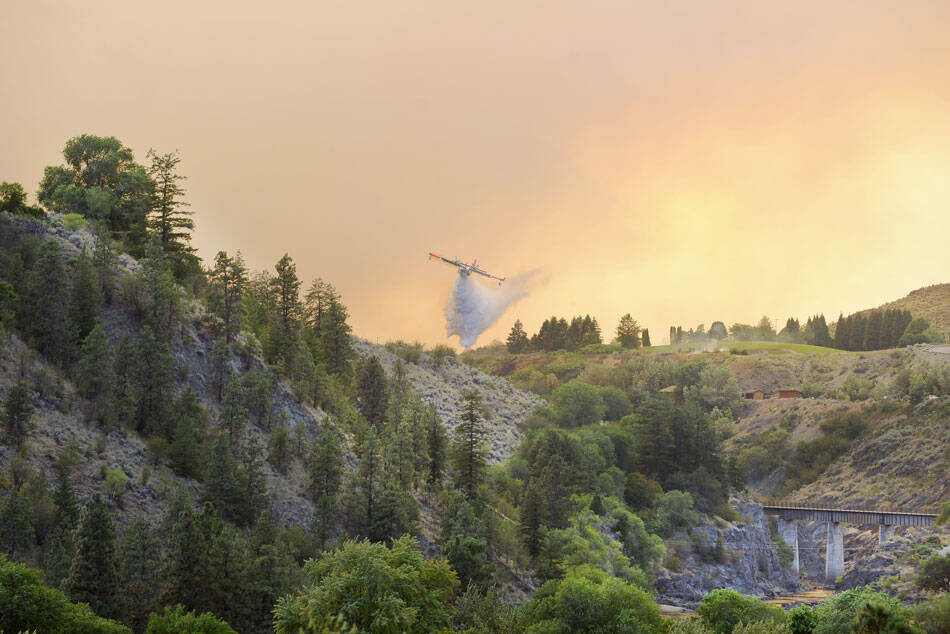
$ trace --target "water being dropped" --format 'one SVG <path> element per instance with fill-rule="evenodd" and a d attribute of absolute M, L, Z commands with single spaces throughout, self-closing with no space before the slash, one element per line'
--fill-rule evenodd
<path fill-rule="evenodd" d="M 447 337 L 457 335 L 462 346 L 468 348 L 475 344 L 479 335 L 495 323 L 509 307 L 527 295 L 537 274 L 532 272 L 511 278 L 499 286 L 485 284 L 471 276 L 458 276 L 445 306 Z"/>

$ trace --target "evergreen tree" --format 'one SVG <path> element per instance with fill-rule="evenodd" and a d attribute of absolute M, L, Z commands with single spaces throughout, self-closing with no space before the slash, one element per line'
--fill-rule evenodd
<path fill-rule="evenodd" d="M 525 350 L 528 343 L 528 338 L 527 334 L 524 330 L 522 322 L 520 320 L 516 320 L 507 338 L 506 344 L 508 352 L 514 354 L 518 354 Z"/>
<path fill-rule="evenodd" d="M 233 371 L 230 365 L 231 355 L 231 349 L 227 342 L 222 339 L 218 339 L 215 343 L 212 350 L 211 365 L 211 386 L 215 393 L 216 398 L 219 403 L 223 400 L 224 389 L 228 382 L 233 377 Z"/>
<path fill-rule="evenodd" d="M 227 431 L 229 443 L 233 445 L 239 440 L 248 421 L 248 411 L 245 405 L 247 398 L 247 391 L 245 386 L 238 375 L 232 372 L 231 376 L 226 385 L 222 406 L 218 421 L 220 427 Z"/>
<path fill-rule="evenodd" d="M 310 329 L 317 333 L 322 333 L 324 318 L 329 312 L 332 305 L 340 301 L 340 296 L 332 285 L 317 277 L 312 283 L 305 296 L 304 305 L 306 315 L 305 322 Z"/>
<path fill-rule="evenodd" d="M 209 302 L 212 309 L 224 324 L 225 338 L 225 343 L 230 344 L 234 335 L 238 330 L 243 311 L 242 299 L 248 282 L 246 267 L 239 250 L 234 256 L 230 256 L 224 251 L 219 251 L 215 257 L 214 265 L 209 274 L 209 283 L 210 287 Z"/>
<path fill-rule="evenodd" d="M 488 433 L 486 422 L 483 417 L 481 399 L 477 392 L 468 392 L 463 395 L 464 402 L 459 422 L 454 431 L 453 453 L 452 457 L 456 483 L 467 498 L 472 499 L 476 496 L 477 490 L 483 479 L 487 464 L 487 452 L 486 440 Z"/>
<path fill-rule="evenodd" d="M 83 508 L 75 534 L 75 544 L 76 550 L 67 584 L 70 597 L 76 601 L 88 603 L 96 614 L 109 618 L 117 617 L 119 612 L 117 604 L 118 576 L 115 528 L 106 502 L 96 493 Z"/>
<path fill-rule="evenodd" d="M 600 328 L 596 319 L 585 315 L 584 322 L 583 335 L 581 343 L 583 346 L 602 343 L 602 337 Z"/>
<path fill-rule="evenodd" d="M 426 421 L 427 455 L 428 459 L 427 480 L 429 486 L 434 489 L 441 486 L 444 478 L 447 454 L 448 438 L 443 424 L 434 407 L 429 405 L 426 412 Z"/>
<path fill-rule="evenodd" d="M 295 346 L 300 309 L 299 293 L 301 282 L 297 276 L 295 263 L 286 253 L 275 266 L 276 275 L 270 280 L 271 291 L 275 302 L 277 320 L 272 329 L 270 344 L 270 356 L 272 360 L 282 359 L 285 363 L 289 362 Z"/>
<path fill-rule="evenodd" d="M 106 224 L 102 223 L 96 223 L 93 228 L 94 243 L 92 259 L 98 280 L 101 295 L 104 301 L 111 304 L 113 297 L 118 276 L 118 258 L 112 245 L 112 239 Z"/>
<path fill-rule="evenodd" d="M 644 328 L 641 334 L 641 344 L 644 348 L 651 347 L 651 343 L 648 329 Z"/>
<path fill-rule="evenodd" d="M 32 513 L 28 501 L 18 486 L 14 486 L 7 495 L 0 509 L 0 547 L 1 551 L 11 557 L 28 554 L 32 550 L 34 532 L 32 522 Z"/>
<path fill-rule="evenodd" d="M 418 506 L 414 498 L 401 488 L 394 478 L 384 476 L 383 483 L 376 502 L 373 517 L 368 527 L 367 536 L 371 541 L 387 541 L 394 540 L 405 534 L 415 532 L 419 515 Z"/>
<path fill-rule="evenodd" d="M 68 472 L 60 472 L 57 485 L 54 491 L 53 497 L 55 508 L 54 523 L 54 527 L 58 528 L 61 527 L 70 532 L 76 527 L 79 519 L 79 510 L 78 505 Z"/>
<path fill-rule="evenodd" d="M 621 317 L 616 330 L 617 341 L 625 348 L 632 349 L 638 348 L 641 344 L 640 339 L 640 327 L 630 314 L 628 313 Z"/>
<path fill-rule="evenodd" d="M 458 574 L 462 587 L 467 587 L 471 584 L 480 584 L 489 581 L 491 577 L 491 569 L 486 557 L 487 543 L 482 526 L 471 504 L 463 496 L 456 496 L 448 504 L 443 515 L 439 544 L 441 553 L 449 562 L 451 566 Z"/>
<path fill-rule="evenodd" d="M 255 523 L 267 504 L 266 489 L 266 480 L 263 471 L 263 465 L 262 452 L 258 444 L 252 440 L 247 443 L 242 452 L 240 469 L 238 473 L 238 504 L 235 522 L 238 526 L 250 526 Z"/>
<path fill-rule="evenodd" d="M 143 330 L 137 346 L 132 346 L 127 359 L 123 358 L 121 345 L 117 361 L 116 376 L 122 376 L 129 385 L 125 392 L 130 401 L 133 424 L 137 432 L 150 435 L 170 436 L 169 404 L 174 391 L 175 373 L 175 362 L 167 343 L 156 336 L 147 325 Z"/>
<path fill-rule="evenodd" d="M 863 344 L 863 349 L 868 350 L 877 350 L 882 348 L 881 341 L 881 334 L 883 322 L 883 316 L 881 311 L 873 310 L 869 312 Z"/>
<path fill-rule="evenodd" d="M 42 562 L 44 574 L 44 578 L 49 585 L 58 589 L 67 590 L 67 583 L 73 558 L 75 557 L 75 546 L 73 538 L 73 531 L 62 526 L 57 526 L 53 531 L 47 543 L 43 556 Z"/>
<path fill-rule="evenodd" d="M 178 604 L 194 609 L 202 605 L 202 597 L 206 591 L 203 585 L 202 563 L 206 554 L 205 545 L 200 542 L 194 512 L 188 507 L 170 507 L 165 522 L 168 527 L 167 545 L 162 564 L 161 604 L 174 605 Z"/>
<path fill-rule="evenodd" d="M 175 279 L 168 257 L 154 244 L 149 247 L 148 256 L 141 260 L 142 268 L 141 276 L 145 294 L 140 300 L 140 311 L 144 321 L 161 341 L 168 342 L 181 317 L 181 291 Z"/>
<path fill-rule="evenodd" d="M 30 393 L 23 381 L 19 381 L 10 388 L 3 405 L 3 421 L 7 436 L 19 448 L 23 446 L 23 441 L 32 428 L 33 407 L 30 402 Z"/>
<path fill-rule="evenodd" d="M 172 408 L 174 423 L 173 439 L 169 451 L 170 465 L 178 476 L 200 479 L 204 468 L 202 445 L 203 432 L 207 425 L 207 413 L 198 402 L 197 396 L 190 388 L 179 397 Z"/>
<path fill-rule="evenodd" d="M 369 427 L 363 435 L 358 448 L 359 466 L 347 486 L 347 501 L 344 506 L 349 514 L 349 523 L 351 531 L 357 534 L 368 537 L 376 519 L 377 506 L 384 478 L 378 436 L 375 428 Z"/>
<path fill-rule="evenodd" d="M 866 322 L 865 317 L 859 313 L 852 316 L 851 326 L 849 336 L 849 345 L 848 350 L 857 351 L 863 350 L 864 341 L 866 334 Z"/>
<path fill-rule="evenodd" d="M 172 269 L 180 279 L 197 265 L 195 250 L 190 245 L 191 233 L 194 229 L 194 221 L 190 218 L 193 214 L 183 200 L 184 190 L 179 183 L 187 178 L 177 173 L 177 167 L 181 160 L 177 152 L 160 154 L 150 149 L 146 156 L 152 161 L 147 173 L 154 183 L 148 216 L 148 228 L 158 239 L 164 252 L 169 254 L 173 264 Z"/>
<path fill-rule="evenodd" d="M 73 271 L 71 295 L 68 310 L 68 326 L 72 341 L 76 345 L 80 345 L 97 324 L 99 305 L 102 299 L 93 263 L 84 248 L 77 260 Z"/>
<path fill-rule="evenodd" d="M 219 509 L 224 517 L 234 520 L 238 517 L 240 505 L 237 466 L 232 451 L 231 445 L 226 436 L 220 435 L 212 442 L 207 457 L 202 489 L 202 502 L 211 502 Z"/>
<path fill-rule="evenodd" d="M 327 369 L 331 374 L 342 375 L 348 370 L 350 360 L 354 355 L 351 334 L 351 329 L 347 321 L 348 314 L 344 305 L 339 301 L 334 300 L 329 303 L 326 314 L 321 317 L 320 326 L 320 338 L 322 350 Z"/>
<path fill-rule="evenodd" d="M 835 330 L 834 347 L 838 349 L 846 350 L 848 346 L 850 335 L 849 322 L 850 318 L 845 318 L 842 312 L 837 320 Z"/>
<path fill-rule="evenodd" d="M 62 259 L 61 246 L 53 239 L 45 242 L 39 249 L 35 266 L 26 274 L 25 291 L 22 298 L 23 308 L 21 312 L 21 330 L 29 334 L 32 344 L 54 363 L 65 364 L 70 358 L 69 331 L 67 324 L 67 302 L 66 273 Z"/>
<path fill-rule="evenodd" d="M 79 392 L 83 397 L 95 402 L 104 401 L 111 392 L 115 381 L 114 368 L 114 362 L 104 329 L 101 324 L 96 324 L 83 341 L 79 361 L 76 368 L 76 381 Z"/>
<path fill-rule="evenodd" d="M 285 474 L 289 462 L 291 458 L 290 439 L 290 434 L 285 421 L 281 417 L 272 427 L 270 434 L 268 445 L 268 460 L 278 472 Z"/>
<path fill-rule="evenodd" d="M 833 341 L 830 335 L 824 314 L 819 314 L 813 318 L 814 345 L 825 347 L 832 347 Z"/>
<path fill-rule="evenodd" d="M 140 517 L 133 520 L 122 537 L 119 548 L 121 565 L 119 571 L 119 582 L 122 590 L 120 595 L 122 606 L 123 620 L 131 625 L 135 631 L 142 631 L 146 626 L 149 614 L 158 609 L 159 577 L 159 568 L 161 549 L 161 544 L 146 521 Z"/>
<path fill-rule="evenodd" d="M 249 558 L 246 575 L 247 585 L 243 592 L 249 620 L 247 631 L 262 632 L 273 632 L 273 610 L 279 599 L 291 590 L 300 575 L 297 566 L 285 548 L 278 541 L 276 528 L 271 521 L 261 520 L 250 539 Z"/>
<path fill-rule="evenodd" d="M 378 358 L 374 355 L 366 358 L 360 363 L 358 374 L 358 383 L 357 406 L 360 412 L 378 431 L 382 430 L 388 408 L 389 392 L 385 372 Z"/>

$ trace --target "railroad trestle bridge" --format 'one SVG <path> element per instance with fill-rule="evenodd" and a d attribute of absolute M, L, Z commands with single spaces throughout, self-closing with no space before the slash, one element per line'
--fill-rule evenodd
<path fill-rule="evenodd" d="M 879 526 L 879 543 L 884 544 L 892 534 L 894 526 L 916 526 L 925 527 L 932 526 L 936 515 L 932 514 L 901 512 L 886 510 L 860 510 L 819 508 L 795 506 L 763 506 L 764 514 L 778 517 L 778 531 L 783 540 L 791 546 L 794 552 L 792 567 L 797 576 L 800 569 L 798 538 L 798 521 L 809 521 L 826 522 L 827 526 L 827 544 L 825 574 L 826 582 L 831 584 L 844 575 L 844 559 L 843 536 L 841 524 L 846 523 L 859 526 Z"/>

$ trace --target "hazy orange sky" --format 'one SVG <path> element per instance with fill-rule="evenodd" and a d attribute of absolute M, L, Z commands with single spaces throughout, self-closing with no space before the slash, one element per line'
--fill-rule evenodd
<path fill-rule="evenodd" d="M 45 165 L 60 163 L 64 141 L 81 133 L 118 136 L 144 163 L 146 150 L 178 151 L 198 226 L 194 241 L 206 261 L 218 250 L 242 250 L 250 266 L 264 269 L 289 251 L 305 281 L 320 275 L 337 286 L 350 310 L 356 334 L 369 338 L 445 342 L 442 309 L 454 274 L 424 258 L 427 250 L 472 259 L 501 276 L 541 267 L 550 278 L 480 339 L 503 338 L 517 316 L 532 333 L 546 316 L 592 313 L 609 332 L 627 311 L 651 330 L 654 343 L 666 342 L 669 324 L 755 322 L 763 313 L 778 321 L 823 311 L 828 316 L 877 305 L 926 284 L 950 281 L 950 2 L 763 2 L 265 2 L 5 1 L 0 49 L 0 180 L 19 181 L 33 194 Z"/>

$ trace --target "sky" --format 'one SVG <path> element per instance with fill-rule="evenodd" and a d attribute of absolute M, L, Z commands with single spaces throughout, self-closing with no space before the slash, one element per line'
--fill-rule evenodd
<path fill-rule="evenodd" d="M 447 344 L 443 311 L 454 273 L 426 260 L 427 251 L 472 260 L 503 277 L 540 269 L 542 281 L 478 340 L 503 339 L 517 317 L 531 333 L 550 315 L 592 314 L 608 335 L 628 311 L 663 344 L 671 324 L 754 323 L 764 314 L 783 326 L 785 318 L 854 311 L 878 305 L 924 285 L 950 280 L 950 3 L 943 1 L 658 2 L 621 1 L 345 2 L 168 2 L 6 0 L 0 50 L 0 180 L 21 182 L 33 196 L 45 165 L 59 164 L 66 139 L 84 133 L 118 137 L 144 162 L 147 149 L 178 152 L 197 226 L 193 242 L 207 262 L 218 250 L 240 251 L 253 269 L 270 268 L 286 251 L 306 283 L 318 275 L 334 284 L 344 297 L 356 335 L 381 342 L 398 339 Z"/>

